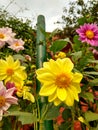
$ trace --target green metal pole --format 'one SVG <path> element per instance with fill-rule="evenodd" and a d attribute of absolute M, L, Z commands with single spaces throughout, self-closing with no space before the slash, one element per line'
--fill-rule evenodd
<path fill-rule="evenodd" d="M 36 65 L 37 69 L 42 67 L 43 66 L 43 62 L 46 61 L 47 57 L 46 59 L 46 38 L 45 33 L 46 35 L 45 30 L 45 19 L 43 15 L 39 15 L 37 19 L 37 32 L 36 36 L 37 34 L 36 47 L 36 54 L 37 52 L 36 57 L 37 55 L 36 60 Z M 39 126 L 39 130 L 53 130 L 53 121 L 51 120 L 45 120 L 43 123 L 39 124 L 40 126 Z M 43 97 L 41 97 L 39 101 L 39 105 L 40 109 L 41 112 L 41 107 L 42 109 L 44 103 L 47 102 L 47 98 Z M 39 81 L 37 79 L 37 93 L 39 92 L 41 85 Z M 42 124 L 44 125 L 43 126 L 42 128 L 42 125 L 41 124 Z"/>
<path fill-rule="evenodd" d="M 36 54 L 37 52 L 36 56 L 37 54 L 36 63 L 36 67 L 37 69 L 42 67 L 43 66 L 43 62 L 46 61 L 46 44 L 45 29 L 45 20 L 44 16 L 40 15 L 39 15 L 37 19 L 37 32 L 36 36 L 37 34 L 36 45 Z M 40 85 L 41 86 L 39 82 L 36 83 L 38 83 L 37 86 L 37 91 L 38 93 L 40 89 Z"/>

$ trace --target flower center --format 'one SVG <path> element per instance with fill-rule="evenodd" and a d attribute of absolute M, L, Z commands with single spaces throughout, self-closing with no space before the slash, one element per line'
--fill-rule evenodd
<path fill-rule="evenodd" d="M 19 43 L 17 42 L 16 41 L 15 46 L 19 46 Z"/>
<path fill-rule="evenodd" d="M 86 34 L 86 37 L 90 39 L 94 38 L 94 32 L 91 30 L 87 30 L 85 34 Z"/>
<path fill-rule="evenodd" d="M 7 71 L 6 71 L 8 76 L 10 76 L 14 74 L 14 73 L 13 69 L 7 69 Z"/>
<path fill-rule="evenodd" d="M 0 107 L 4 106 L 6 101 L 5 97 L 1 96 L 0 97 Z"/>
<path fill-rule="evenodd" d="M 0 33 L 0 39 L 4 39 L 4 34 Z"/>
<path fill-rule="evenodd" d="M 57 86 L 61 88 L 65 88 L 68 87 L 71 81 L 72 77 L 68 74 L 67 74 L 61 73 L 63 74 L 57 75 L 56 80 L 56 82 L 55 82 Z"/>

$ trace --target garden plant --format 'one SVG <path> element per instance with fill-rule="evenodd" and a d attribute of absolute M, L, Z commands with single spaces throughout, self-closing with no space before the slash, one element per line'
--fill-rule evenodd
<path fill-rule="evenodd" d="M 59 32 L 55 32 L 47 33 L 45 30 L 45 17 L 42 15 L 38 15 L 36 29 L 32 29 L 29 21 L 23 22 L 23 21 L 11 16 L 5 11 L 1 11 L 0 18 L 0 129 L 3 130 L 98 130 L 98 23 L 94 21 L 89 17 L 82 17 L 77 20 L 77 26 L 75 26 L 74 33 L 72 37 L 64 35 L 63 33 Z"/>

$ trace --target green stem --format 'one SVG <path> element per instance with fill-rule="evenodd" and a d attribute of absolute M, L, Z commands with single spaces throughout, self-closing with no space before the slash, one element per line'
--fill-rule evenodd
<path fill-rule="evenodd" d="M 46 105 L 46 108 L 43 114 L 42 115 L 41 119 L 44 120 L 44 118 L 46 114 L 47 113 L 49 108 L 48 109 L 48 105 Z"/>
<path fill-rule="evenodd" d="M 2 129 L 3 125 L 3 121 L 0 121 L 0 130 L 3 130 L 3 127 Z"/>
<path fill-rule="evenodd" d="M 44 121 L 42 120 L 40 120 L 39 124 L 40 122 L 40 125 L 39 130 L 45 130 L 44 125 Z"/>
<path fill-rule="evenodd" d="M 74 105 L 73 105 L 71 109 L 72 119 L 72 125 L 71 130 L 74 130 L 74 126 L 75 116 Z"/>

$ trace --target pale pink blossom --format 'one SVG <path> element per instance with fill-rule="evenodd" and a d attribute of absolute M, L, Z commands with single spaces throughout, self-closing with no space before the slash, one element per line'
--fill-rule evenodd
<path fill-rule="evenodd" d="M 21 50 L 24 50 L 24 46 L 22 45 L 24 45 L 24 41 L 21 39 L 14 39 L 12 40 L 14 41 L 10 42 L 10 46 L 7 47 L 10 48 L 15 51 L 18 52 Z"/>
<path fill-rule="evenodd" d="M 4 86 L 2 81 L 0 81 L 0 122 L 2 119 L 2 117 L 4 113 L 8 110 L 12 103 L 13 104 L 18 104 L 17 100 L 18 102 L 18 99 L 17 98 L 13 96 L 14 90 L 15 92 L 15 87 L 7 89 L 6 88 L 5 86 Z"/>
<path fill-rule="evenodd" d="M 16 34 L 12 32 L 12 29 L 8 27 L 4 27 L 0 28 L 0 41 L 3 42 L 1 41 L 5 42 L 8 42 L 12 40 Z"/>

